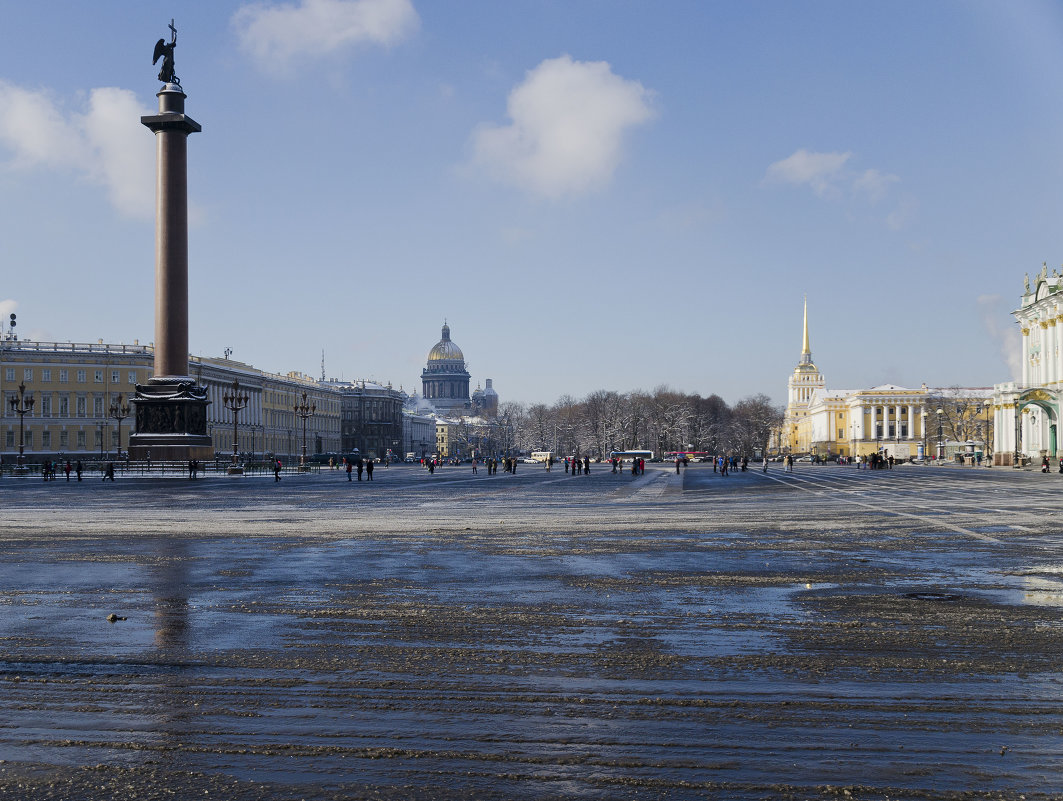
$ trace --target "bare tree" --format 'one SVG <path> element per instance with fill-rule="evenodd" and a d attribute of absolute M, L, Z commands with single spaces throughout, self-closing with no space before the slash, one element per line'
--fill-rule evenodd
<path fill-rule="evenodd" d="M 733 408 L 732 422 L 733 448 L 740 454 L 752 456 L 758 452 L 765 453 L 774 430 L 781 422 L 783 411 L 779 408 L 772 405 L 769 398 L 762 393 L 740 400 Z"/>
<path fill-rule="evenodd" d="M 926 411 L 929 425 L 934 425 L 934 419 L 937 418 L 941 437 L 955 442 L 978 441 L 992 441 L 991 431 L 987 431 L 987 423 L 984 402 L 988 395 L 986 390 L 965 388 L 955 386 L 939 390 L 927 396 L 924 407 Z M 991 415 L 988 425 L 991 429 Z"/>

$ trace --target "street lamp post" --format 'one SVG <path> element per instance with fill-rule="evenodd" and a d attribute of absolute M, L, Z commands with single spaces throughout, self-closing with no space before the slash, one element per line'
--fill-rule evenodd
<path fill-rule="evenodd" d="M 306 436 L 306 430 L 307 420 L 313 416 L 316 410 L 316 404 L 308 403 L 308 394 L 304 391 L 301 396 L 303 401 L 294 405 L 293 410 L 295 415 L 302 420 L 302 451 L 300 457 L 300 470 L 306 470 L 306 457 L 307 453 Z"/>
<path fill-rule="evenodd" d="M 945 443 L 943 437 L 943 416 L 944 412 L 942 408 L 939 408 L 935 411 L 938 417 L 938 436 L 939 440 L 938 449 L 938 459 L 943 460 L 945 456 Z"/>
<path fill-rule="evenodd" d="M 98 437 L 100 445 L 100 460 L 103 462 L 104 456 L 103 433 L 107 426 L 106 422 L 102 420 L 98 420 L 96 424 L 98 431 Z"/>
<path fill-rule="evenodd" d="M 24 416 L 32 411 L 35 403 L 35 398 L 31 394 L 28 398 L 25 393 L 24 381 L 18 386 L 18 396 L 10 398 L 10 405 L 13 412 L 19 415 L 20 422 L 19 439 L 19 453 L 17 461 L 17 471 L 22 474 L 25 470 L 24 457 Z"/>
<path fill-rule="evenodd" d="M 233 413 L 233 450 L 232 461 L 227 473 L 231 475 L 243 475 L 243 468 L 239 465 L 238 450 L 238 415 L 240 411 L 247 407 L 249 400 L 249 395 L 241 390 L 238 379 L 234 379 L 231 388 L 231 392 L 226 392 L 223 396 L 223 405 Z"/>
<path fill-rule="evenodd" d="M 1023 429 L 1022 420 L 1022 415 L 1028 415 L 1030 410 L 1028 406 L 1021 409 L 1021 414 L 1016 413 L 1016 427 L 1014 467 L 1022 468 L 1022 433 Z"/>
<path fill-rule="evenodd" d="M 110 405 L 109 410 L 109 416 L 117 421 L 118 431 L 116 450 L 116 458 L 121 458 L 121 424 L 124 419 L 129 416 L 130 408 L 128 404 L 123 402 L 123 397 L 120 393 Z"/>

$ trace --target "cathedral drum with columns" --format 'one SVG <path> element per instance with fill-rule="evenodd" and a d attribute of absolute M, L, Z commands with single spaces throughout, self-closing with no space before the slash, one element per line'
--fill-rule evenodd
<path fill-rule="evenodd" d="M 1059 439 L 1060 400 L 1063 389 L 1063 275 L 1055 271 L 1049 274 L 1046 264 L 1032 283 L 1027 275 L 1019 309 L 1013 312 L 1022 332 L 1022 373 L 1020 382 L 1008 382 L 995 385 L 993 401 L 994 421 L 994 465 L 1019 465 L 1026 459 L 1057 458 L 1062 454 Z"/>

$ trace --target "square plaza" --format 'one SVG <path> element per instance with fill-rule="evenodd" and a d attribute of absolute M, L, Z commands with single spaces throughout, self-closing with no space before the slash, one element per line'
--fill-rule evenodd
<path fill-rule="evenodd" d="M 1063 588 L 1058 509 L 1063 476 L 1009 469 L 906 466 L 876 471 L 799 464 L 791 474 L 776 464 L 723 477 L 701 464 L 683 473 L 650 464 L 641 478 L 593 464 L 589 476 L 521 464 L 515 475 L 402 466 L 378 470 L 374 482 L 348 482 L 340 470 L 262 479 L 121 477 L 112 483 L 3 478 L 0 579 L 0 798 L 182 797 L 271 798 L 1057 798 L 1063 791 L 1063 710 L 1060 705 Z"/>

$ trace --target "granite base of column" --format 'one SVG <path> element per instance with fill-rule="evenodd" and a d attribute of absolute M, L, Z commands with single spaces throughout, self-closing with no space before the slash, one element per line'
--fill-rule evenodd
<path fill-rule="evenodd" d="M 213 443 L 207 432 L 207 407 L 210 402 L 206 397 L 206 390 L 189 379 L 152 379 L 148 384 L 136 386 L 136 395 L 132 400 L 136 407 L 136 431 L 129 437 L 128 450 L 130 460 L 161 462 L 165 461 L 214 460 Z"/>

